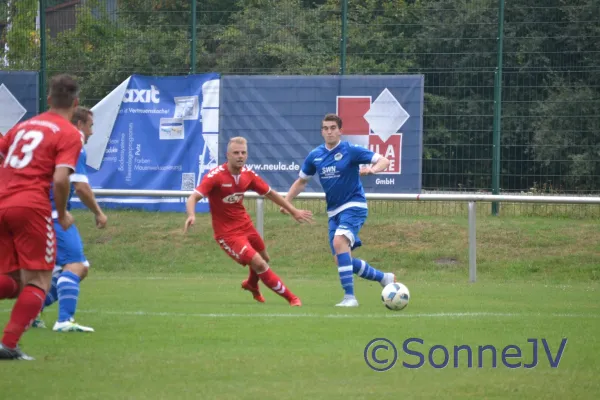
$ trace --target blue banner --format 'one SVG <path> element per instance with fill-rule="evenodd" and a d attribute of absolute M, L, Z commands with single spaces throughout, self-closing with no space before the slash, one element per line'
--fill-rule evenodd
<path fill-rule="evenodd" d="M 38 73 L 33 71 L 0 71 L 0 134 L 4 134 L 11 128 L 19 122 L 34 117 L 38 112 L 39 103 L 38 98 Z"/>
<path fill-rule="evenodd" d="M 133 75 L 93 108 L 95 125 L 94 134 L 86 146 L 88 154 L 88 174 L 92 188 L 116 189 L 171 190 L 193 190 L 203 176 L 209 169 L 218 165 L 219 101 L 220 75 L 211 74 L 164 77 L 156 77 Z M 185 198 L 98 197 L 103 207 L 135 208 L 156 211 L 185 211 Z M 197 211 L 208 212 L 208 203 L 204 200 L 198 204 Z"/>
<path fill-rule="evenodd" d="M 225 158 L 227 141 L 232 137 L 242 136 L 248 139 L 249 147 L 248 166 L 256 171 L 276 190 L 285 192 L 298 177 L 298 173 L 305 158 L 312 149 L 323 143 L 320 128 L 322 119 L 326 113 L 336 113 L 343 119 L 342 139 L 368 148 L 385 156 L 393 162 L 385 173 L 362 177 L 363 184 L 367 193 L 421 193 L 421 184 L 424 78 L 420 75 L 399 76 L 226 76 L 222 77 L 221 134 L 219 153 Z M 322 192 L 318 179 L 311 179 L 306 191 Z"/>

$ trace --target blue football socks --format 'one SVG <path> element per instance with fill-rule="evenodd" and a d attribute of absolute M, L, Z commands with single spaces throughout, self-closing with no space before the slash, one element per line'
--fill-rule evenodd
<path fill-rule="evenodd" d="M 349 253 L 342 253 L 337 255 L 338 271 L 340 282 L 345 293 L 345 296 L 354 297 L 353 267 L 352 261 L 351 257 Z"/>
<path fill-rule="evenodd" d="M 352 261 L 353 272 L 357 274 L 360 277 L 368 280 L 375 281 L 380 281 L 384 278 L 384 273 L 374 268 L 367 263 L 363 260 L 354 258 Z"/>
<path fill-rule="evenodd" d="M 70 320 L 75 315 L 80 288 L 79 290 L 80 278 L 75 273 L 68 271 L 61 273 L 57 282 L 57 286 L 59 309 L 58 322 L 62 322 Z"/>

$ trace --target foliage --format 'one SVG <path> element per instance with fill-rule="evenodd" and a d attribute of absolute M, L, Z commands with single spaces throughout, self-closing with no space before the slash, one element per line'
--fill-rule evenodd
<path fill-rule="evenodd" d="M 36 19 L 38 7 L 38 0 L 23 0 L 5 2 L 3 6 L 3 13 L 10 25 L 10 29 L 6 29 L 4 33 L 6 43 L 8 50 L 4 48 L 0 48 L 0 59 L 6 58 L 9 62 L 9 65 L 2 68 L 13 70 L 35 70 L 39 69 L 39 33 L 36 29 Z"/>
<path fill-rule="evenodd" d="M 494 83 L 498 65 L 498 0 L 380 0 L 348 1 L 347 39 L 342 42 L 342 0 L 205 0 L 196 2 L 196 66 L 191 66 L 192 4 L 187 0 L 119 0 L 117 15 L 108 15 L 102 2 L 89 1 L 77 10 L 76 25 L 48 40 L 48 72 L 69 71 L 82 78 L 85 103 L 93 104 L 131 74 L 186 74 L 192 71 L 231 74 L 339 74 L 342 44 L 346 46 L 346 74 L 424 74 L 425 92 L 423 186 L 428 189 L 459 190 L 488 190 L 491 186 L 491 159 L 494 128 Z M 550 0 L 542 4 L 534 0 L 526 0 L 505 5 L 502 87 L 501 154 L 501 190 L 521 191 L 542 183 L 566 192 L 594 192 L 600 187 L 600 72 L 600 23 L 600 3 L 595 0 Z M 38 69 L 39 38 L 35 30 L 36 0 L 11 1 L 13 28 L 6 34 L 11 69 Z"/>

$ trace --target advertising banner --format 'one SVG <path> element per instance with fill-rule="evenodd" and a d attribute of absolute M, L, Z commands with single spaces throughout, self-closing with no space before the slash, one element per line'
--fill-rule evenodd
<path fill-rule="evenodd" d="M 19 122 L 34 117 L 38 112 L 39 105 L 38 96 L 38 73 L 30 71 L 0 71 L 0 134 L 4 134 L 11 128 Z"/>
<path fill-rule="evenodd" d="M 326 113 L 337 113 L 342 119 L 342 139 L 370 149 L 390 159 L 392 164 L 384 173 L 362 177 L 366 193 L 420 193 L 421 188 L 424 78 L 420 75 L 394 76 L 222 76 L 222 91 L 219 151 L 221 157 L 225 155 L 227 142 L 231 137 L 242 136 L 249 140 L 248 166 L 261 175 L 277 191 L 287 191 L 296 178 L 304 160 L 311 150 L 324 142 L 319 128 Z M 323 192 L 316 178 L 310 181 L 306 191 Z"/>
<path fill-rule="evenodd" d="M 193 190 L 204 174 L 218 163 L 219 107 L 220 75 L 210 74 L 164 77 L 155 77 L 132 75 L 92 109 L 94 113 L 94 134 L 85 146 L 88 156 L 88 174 L 92 189 Z M 185 198 L 127 197 L 98 197 L 102 204 L 109 207 L 128 207 L 156 211 L 185 211 Z M 208 212 L 208 204 L 204 199 L 196 209 L 201 212 Z"/>

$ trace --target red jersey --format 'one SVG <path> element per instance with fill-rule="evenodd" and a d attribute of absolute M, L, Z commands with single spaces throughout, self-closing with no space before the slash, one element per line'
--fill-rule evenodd
<path fill-rule="evenodd" d="M 74 170 L 83 145 L 83 136 L 73 124 L 61 116 L 52 112 L 45 112 L 13 127 L 0 141 L 0 169 L 0 210 L 16 206 L 48 210 L 52 210 L 49 195 L 55 167 L 66 166 Z"/>
<path fill-rule="evenodd" d="M 261 195 L 265 195 L 271 190 L 268 184 L 250 169 L 243 167 L 239 175 L 232 175 L 228 169 L 227 163 L 226 163 L 211 170 L 208 174 L 204 176 L 196 191 L 204 197 L 208 198 L 211 211 L 213 229 L 215 238 L 226 236 L 248 229 L 252 227 L 252 221 L 243 204 L 244 195 L 246 191 L 254 191 Z"/>

